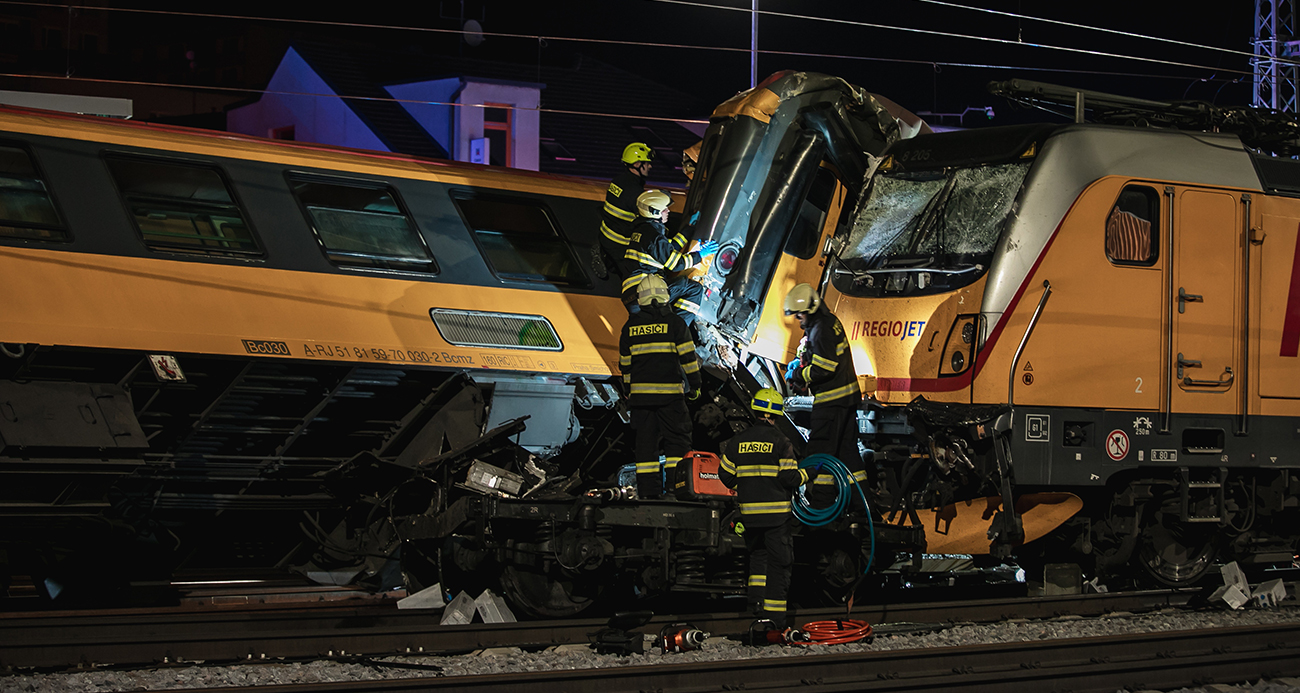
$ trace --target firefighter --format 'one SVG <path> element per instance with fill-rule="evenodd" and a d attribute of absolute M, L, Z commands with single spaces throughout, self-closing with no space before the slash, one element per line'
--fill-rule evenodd
<path fill-rule="evenodd" d="M 818 469 L 799 469 L 792 444 L 775 426 L 774 416 L 783 416 L 783 399 L 775 389 L 763 388 L 754 395 L 750 405 L 758 416 L 757 424 L 723 443 L 719 478 L 725 485 L 737 491 L 744 541 L 750 556 L 748 595 L 750 604 L 756 614 L 772 621 L 778 630 L 786 629 L 786 598 L 789 587 L 793 557 L 792 525 L 795 521 L 792 512 L 792 495 L 801 486 L 818 477 Z"/>
<path fill-rule="evenodd" d="M 654 275 L 664 278 L 668 288 L 671 307 L 690 326 L 699 312 L 703 286 L 685 277 L 678 277 L 670 281 L 664 277 L 665 273 L 682 271 L 698 265 L 704 258 L 716 253 L 718 245 L 716 241 L 704 241 L 698 250 L 687 252 L 688 240 L 680 232 L 668 238 L 666 225 L 671 197 L 661 190 L 648 190 L 637 198 L 638 219 L 631 228 L 629 242 L 624 254 L 625 278 L 622 285 L 624 303 L 630 307 L 637 302 L 636 288 L 644 277 Z"/>
<path fill-rule="evenodd" d="M 655 153 L 646 143 L 634 142 L 626 146 L 621 157 L 626 170 L 617 174 L 608 186 L 604 205 L 601 216 L 601 245 L 606 255 L 605 264 L 613 266 L 613 272 L 621 271 L 621 261 L 629 241 L 630 229 L 637 217 L 636 199 L 644 191 L 645 181 L 651 169 Z"/>
<path fill-rule="evenodd" d="M 630 315 L 620 337 L 620 369 L 629 393 L 631 424 L 636 433 L 634 448 L 638 496 L 645 499 L 672 498 L 665 496 L 659 460 L 661 451 L 665 458 L 664 469 L 672 479 L 676 465 L 691 447 L 692 422 L 685 400 L 698 398 L 701 379 L 693 341 L 689 329 L 683 320 L 667 307 L 669 292 L 662 278 L 652 274 L 644 277 L 636 289 L 640 310 Z"/>
<path fill-rule="evenodd" d="M 806 282 L 792 287 L 784 300 L 785 315 L 795 315 L 805 334 L 806 343 L 800 354 L 787 370 L 787 382 L 798 391 L 809 389 L 813 397 L 810 433 L 806 451 L 809 455 L 819 453 L 829 454 L 842 461 L 860 485 L 866 482 L 866 467 L 858 450 L 857 411 L 862 397 L 847 337 L 839 319 L 826 308 L 817 292 Z M 834 479 L 827 475 L 817 481 L 808 495 L 810 503 L 815 507 L 827 507 L 834 501 L 837 493 Z"/>

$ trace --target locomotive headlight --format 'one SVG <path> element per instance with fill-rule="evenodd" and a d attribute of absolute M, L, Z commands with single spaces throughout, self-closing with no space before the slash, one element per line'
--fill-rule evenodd
<path fill-rule="evenodd" d="M 965 358 L 962 352 L 958 351 L 953 351 L 951 359 L 951 364 L 953 372 L 960 372 L 964 369 L 965 363 Z"/>
<path fill-rule="evenodd" d="M 730 272 L 734 266 L 739 252 L 739 247 L 733 245 L 729 245 L 719 250 L 714 265 L 720 274 L 726 274 Z"/>
<path fill-rule="evenodd" d="M 961 332 L 961 337 L 964 344 L 973 344 L 975 326 L 973 322 L 968 322 L 963 325 Z"/>

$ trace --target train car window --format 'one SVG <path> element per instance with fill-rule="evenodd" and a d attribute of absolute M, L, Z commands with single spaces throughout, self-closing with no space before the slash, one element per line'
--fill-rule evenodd
<path fill-rule="evenodd" d="M 223 176 L 216 168 L 198 165 L 111 156 L 106 158 L 109 169 L 147 247 L 154 250 L 234 256 L 260 256 L 262 252 L 246 219 Z"/>
<path fill-rule="evenodd" d="M 517 198 L 453 196 L 453 200 L 480 243 L 494 272 L 501 278 L 567 284 L 586 284 L 587 280 L 569 246 L 560 235 L 557 224 L 542 205 L 531 200 Z"/>
<path fill-rule="evenodd" d="M 385 186 L 367 186 L 291 178 L 290 183 L 295 195 L 305 210 L 316 235 L 332 263 L 342 266 L 435 273 L 439 270 L 436 263 L 410 215 L 404 210 L 394 190 Z"/>
<path fill-rule="evenodd" d="M 1121 265 L 1150 266 L 1154 264 L 1158 256 L 1160 197 L 1152 187 L 1129 185 L 1121 192 L 1115 205 L 1107 216 L 1105 231 L 1105 247 L 1107 256 L 1113 263 Z"/>
<path fill-rule="evenodd" d="M 828 168 L 820 168 L 815 176 L 810 191 L 801 208 L 785 248 L 786 253 L 802 259 L 810 259 L 819 249 L 822 229 L 836 189 L 836 178 Z"/>
<path fill-rule="evenodd" d="M 54 241 L 67 241 L 71 236 L 60 219 L 48 190 L 28 152 L 20 148 L 0 145 L 0 237 Z"/>

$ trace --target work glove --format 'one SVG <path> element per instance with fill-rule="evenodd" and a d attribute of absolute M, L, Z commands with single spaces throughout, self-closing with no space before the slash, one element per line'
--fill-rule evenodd
<path fill-rule="evenodd" d="M 706 257 L 711 256 L 717 253 L 719 246 L 718 242 L 713 240 L 707 240 L 699 243 L 698 251 L 702 257 Z"/>
<path fill-rule="evenodd" d="M 694 401 L 698 400 L 701 394 L 701 389 L 697 388 L 688 393 L 688 398 L 690 401 Z"/>
<path fill-rule="evenodd" d="M 801 360 L 798 358 L 789 363 L 786 369 L 785 378 L 788 381 L 793 381 L 795 373 L 801 367 Z"/>

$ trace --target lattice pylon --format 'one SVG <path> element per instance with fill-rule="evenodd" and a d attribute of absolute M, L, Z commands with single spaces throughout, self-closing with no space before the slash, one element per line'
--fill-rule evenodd
<path fill-rule="evenodd" d="M 1297 113 L 1297 68 L 1294 61 L 1299 57 L 1290 48 L 1296 46 L 1294 0 L 1256 0 L 1255 31 L 1251 47 L 1256 57 L 1251 60 L 1254 77 L 1254 106 L 1273 109 L 1290 113 Z"/>

